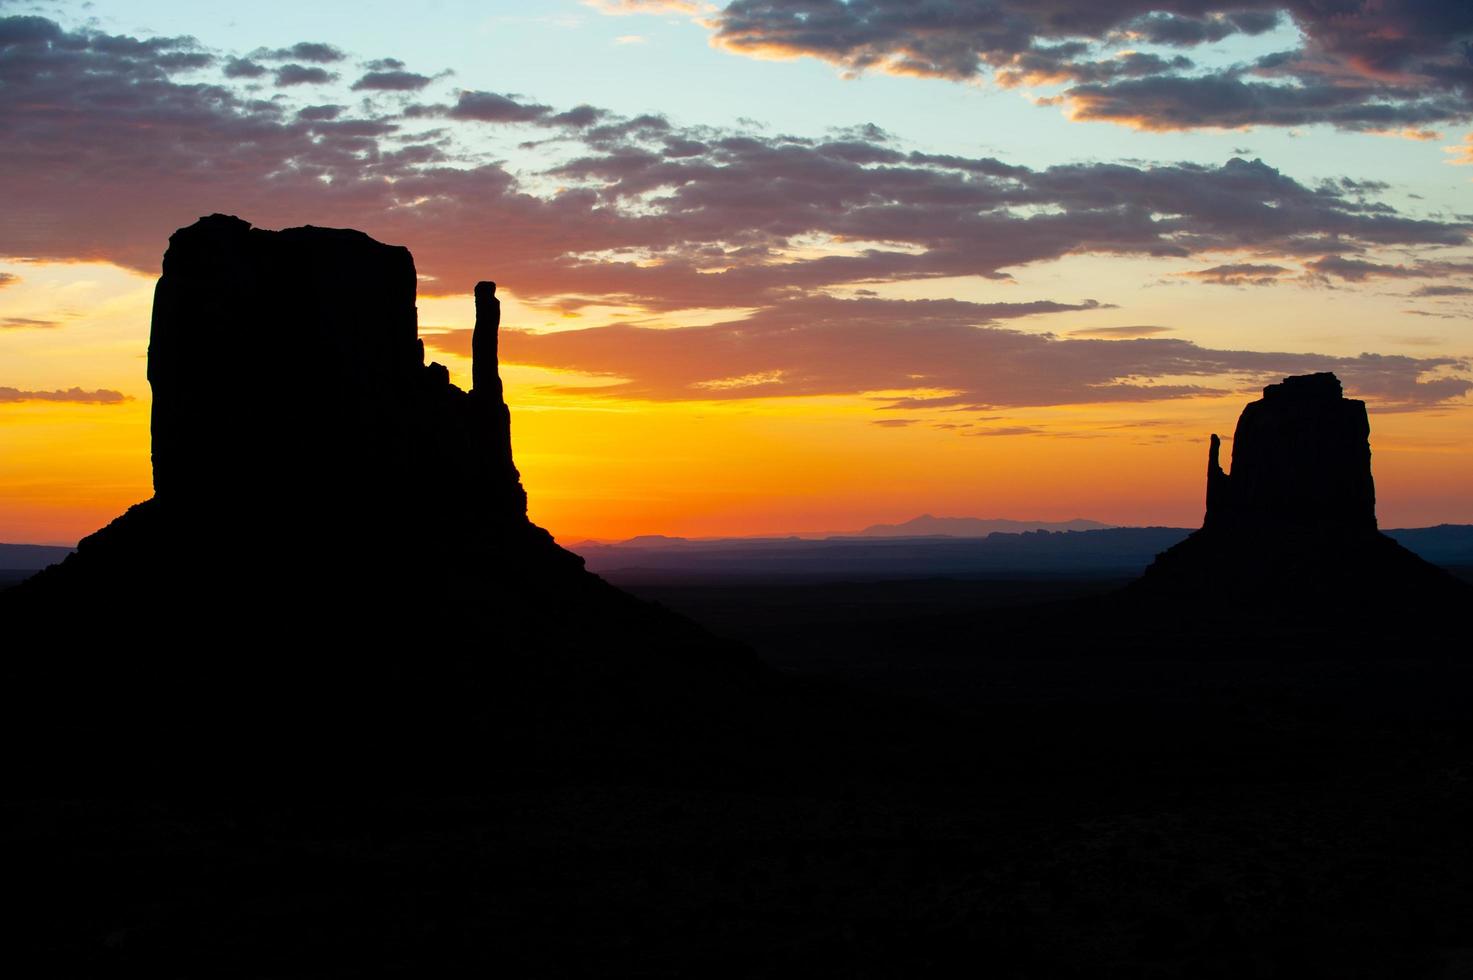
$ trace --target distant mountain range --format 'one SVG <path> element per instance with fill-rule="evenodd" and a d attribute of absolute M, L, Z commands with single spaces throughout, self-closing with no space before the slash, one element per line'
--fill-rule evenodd
<path fill-rule="evenodd" d="M 925 514 L 900 524 L 876 524 L 861 530 L 856 537 L 931 537 L 984 538 L 993 533 L 1019 533 L 1041 531 L 1055 532 L 1101 530 L 1115 526 L 1100 522 L 1078 518 L 1061 522 L 1023 521 L 1004 519 L 984 519 L 968 517 L 941 517 Z"/>
<path fill-rule="evenodd" d="M 0 571 L 36 571 L 61 561 L 75 549 L 69 547 L 28 544 L 16 544 L 0 543 Z"/>
<path fill-rule="evenodd" d="M 1163 527 L 1093 527 L 1087 530 L 994 532 L 987 535 L 899 534 L 890 529 L 900 527 L 934 528 L 937 518 L 924 518 L 902 525 L 888 525 L 859 534 L 810 539 L 796 537 L 701 539 L 643 536 L 613 545 L 587 541 L 572 548 L 586 559 L 588 569 L 617 582 L 754 579 L 824 581 L 935 578 L 1133 578 L 1159 554 L 1184 539 L 1191 529 Z M 1473 569 L 1473 525 L 1442 525 L 1428 528 L 1392 530 L 1385 533 L 1430 562 L 1452 568 Z M 953 527 L 972 528 L 998 522 L 969 519 L 939 519 Z"/>
<path fill-rule="evenodd" d="M 812 539 L 797 537 L 693 539 L 648 534 L 614 544 L 587 541 L 571 546 L 586 559 L 588 569 L 615 579 L 684 576 L 706 577 L 857 578 L 973 577 L 1085 575 L 1132 576 L 1140 573 L 1155 555 L 1185 538 L 1190 529 L 1114 527 L 1083 519 L 1055 524 L 967 518 L 936 518 L 928 515 L 897 525 L 877 525 L 854 534 Z M 1448 567 L 1473 569 L 1473 525 L 1445 525 L 1423 528 L 1390 530 L 1385 533 L 1428 561 Z M 62 560 L 72 549 L 63 547 L 0 543 L 0 586 Z M 985 534 L 976 529 L 995 525 L 1022 527 L 1021 531 L 994 530 Z M 956 528 L 956 533 L 936 532 L 937 527 Z"/>

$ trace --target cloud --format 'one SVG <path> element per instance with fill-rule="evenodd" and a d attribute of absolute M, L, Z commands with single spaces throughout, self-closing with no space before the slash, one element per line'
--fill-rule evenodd
<path fill-rule="evenodd" d="M 64 402 L 86 404 L 113 405 L 131 401 L 131 397 L 117 391 L 104 389 L 89 391 L 76 387 L 64 390 L 44 391 L 32 391 L 19 389 L 12 387 L 0 386 L 0 403 L 15 403 L 31 401 Z"/>
<path fill-rule="evenodd" d="M 552 114 L 551 106 L 522 103 L 511 97 L 485 91 L 462 91 L 455 106 L 448 110 L 447 115 L 454 119 L 501 123 L 534 122 Z"/>
<path fill-rule="evenodd" d="M 1348 129 L 1380 131 L 1466 121 L 1473 115 L 1469 94 L 1473 63 L 1463 45 L 1473 34 L 1473 4 L 1424 0 L 1347 0 L 1331 3 L 1315 0 L 967 0 L 936 4 L 907 0 L 735 0 L 708 19 L 714 44 L 728 51 L 760 58 L 814 57 L 835 65 L 847 74 L 878 72 L 965 81 L 991 76 L 1004 85 L 1081 83 L 1061 96 L 1073 118 L 1111 121 L 1146 129 L 1235 128 L 1260 125 L 1291 126 L 1324 123 Z M 1261 36 L 1285 23 L 1285 13 L 1303 37 L 1303 46 L 1249 64 L 1204 71 L 1183 56 L 1113 50 L 1121 46 L 1193 49 L 1238 35 Z"/>
<path fill-rule="evenodd" d="M 351 85 L 351 89 L 355 91 L 369 90 L 374 91 L 417 91 L 427 86 L 434 80 L 430 76 L 401 70 L 368 71 Z"/>
<path fill-rule="evenodd" d="M 1443 297 L 1473 295 L 1473 287 L 1450 285 L 1431 285 L 1419 287 L 1409 295 L 1417 297 Z"/>
<path fill-rule="evenodd" d="M 268 68 L 252 60 L 234 57 L 229 57 L 226 61 L 223 73 L 228 78 L 241 78 L 252 79 L 261 77 L 269 72 Z"/>
<path fill-rule="evenodd" d="M 1205 128 L 1241 129 L 1256 126 L 1289 127 L 1325 123 L 1344 129 L 1377 132 L 1409 130 L 1414 138 L 1436 138 L 1422 126 L 1460 122 L 1470 117 L 1470 104 L 1458 93 L 1427 94 L 1422 90 L 1379 84 L 1349 84 L 1309 79 L 1288 83 L 1248 80 L 1230 72 L 1203 76 L 1154 75 L 1150 77 L 1074 86 L 1056 100 L 1068 106 L 1070 118 L 1080 121 L 1109 121 L 1144 130 L 1166 131 Z"/>
<path fill-rule="evenodd" d="M 918 419 L 902 418 L 889 418 L 885 419 L 872 420 L 871 424 L 882 427 L 893 428 L 905 427 L 919 423 L 923 420 Z"/>
<path fill-rule="evenodd" d="M 465 90 L 452 105 L 383 110 L 346 95 L 346 82 L 308 102 L 287 91 L 262 100 L 249 84 L 230 81 L 220 57 L 211 76 L 190 75 L 176 54 L 214 56 L 189 38 L 137 39 L 0 18 L 0 85 L 8 95 L 0 193 L 8 252 L 42 260 L 104 260 L 155 273 L 165 233 L 215 211 L 240 214 L 266 228 L 309 224 L 359 227 L 380 240 L 410 244 L 430 290 L 459 294 L 492 275 L 525 301 L 566 309 L 613 304 L 659 313 L 692 309 L 753 310 L 708 331 L 595 328 L 633 333 L 507 334 L 507 346 L 536 362 L 623 378 L 605 393 L 657 398 L 705 398 L 916 389 L 887 357 L 973 404 L 1049 404 L 1176 397 L 1278 372 L 1334 369 L 1387 404 L 1428 404 L 1463 392 L 1458 361 L 1346 359 L 1209 350 L 1153 335 L 1051 338 L 995 326 L 1019 316 L 1081 317 L 1108 304 L 1097 300 L 915 306 L 869 297 L 846 306 L 824 293 L 949 276 L 1008 281 L 1016 269 L 1075 255 L 1168 257 L 1317 257 L 1322 277 L 1346 276 L 1381 250 L 1394 249 L 1428 281 L 1462 274 L 1444 250 L 1468 242 L 1465 221 L 1411 217 L 1382 199 L 1385 187 L 1347 182 L 1303 184 L 1262 161 L 1233 158 L 1220 165 L 1086 162 L 1036 169 L 993 158 L 917 152 L 870 126 L 811 138 L 679 123 L 656 115 L 623 116 L 591 104 L 562 109 L 513 94 Z M 534 136 L 554 129 L 558 162 L 540 173 L 517 175 L 486 159 L 471 134 L 484 125 L 519 127 Z M 629 344 L 644 367 L 590 346 L 609 337 Z M 425 339 L 433 346 L 463 342 L 449 334 Z"/>
<path fill-rule="evenodd" d="M 1048 430 L 1033 426 L 1007 426 L 1003 427 L 977 428 L 963 434 L 967 436 L 984 437 L 1004 437 L 1043 434 L 1047 434 Z"/>
<path fill-rule="evenodd" d="M 20 281 L 20 277 L 10 273 L 0 272 L 0 289 L 14 284 Z"/>
<path fill-rule="evenodd" d="M 274 49 L 259 49 L 251 53 L 252 57 L 268 60 L 286 61 L 290 60 L 320 63 L 332 63 L 344 60 L 347 56 L 345 52 L 333 45 L 322 42 L 299 42 L 289 47 Z"/>
<path fill-rule="evenodd" d="M 181 81 L 162 58 L 200 50 L 192 39 L 130 39 L 42 23 L 10 29 L 19 40 L 0 49 L 0 79 L 10 100 L 0 163 L 13 178 L 0 187 L 10 250 L 39 258 L 106 258 L 140 270 L 156 270 L 161 232 L 217 210 L 239 213 L 270 228 L 303 223 L 358 226 L 385 240 L 412 242 L 422 269 L 439 288 L 456 290 L 487 275 L 486 255 L 522 297 L 573 307 L 611 301 L 657 310 L 758 306 L 824 288 L 958 276 L 1008 279 L 1010 269 L 1078 254 L 1182 257 L 1223 252 L 1287 255 L 1460 245 L 1468 235 L 1463 223 L 1407 217 L 1377 199 L 1375 187 L 1301 184 L 1259 160 L 1232 159 L 1222 165 L 1081 163 L 1035 170 L 992 158 L 904 151 L 873 126 L 810 139 L 674 124 L 659 115 L 623 117 L 589 104 L 563 110 L 512 94 L 466 90 L 449 106 L 411 106 L 400 114 L 259 98 L 216 81 Z M 535 179 L 557 191 L 542 192 L 456 143 L 457 124 L 557 128 L 565 159 Z M 452 124 L 425 132 L 425 121 Z"/>
<path fill-rule="evenodd" d="M 889 393 L 888 407 L 901 411 L 962 407 L 968 410 L 1114 402 L 1145 402 L 1252 388 L 1284 375 L 1333 370 L 1355 391 L 1388 407 L 1430 405 L 1461 397 L 1473 388 L 1473 380 L 1451 372 L 1467 372 L 1471 365 L 1458 358 L 1363 354 L 1358 357 L 1208 349 L 1179 339 L 1063 339 L 996 326 L 997 305 L 933 300 L 838 299 L 819 297 L 783 302 L 743 318 L 698 327 L 664 328 L 620 324 L 541 334 L 503 329 L 499 345 L 503 362 L 602 376 L 614 383 L 559 388 L 586 396 L 667 401 Z M 425 337 L 427 346 L 460 352 L 468 348 L 469 331 Z"/>
<path fill-rule="evenodd" d="M 290 63 L 282 66 L 274 71 L 274 82 L 277 87 L 287 87 L 305 84 L 325 84 L 338 78 L 337 74 L 316 66 L 309 67 L 294 63 Z"/>
<path fill-rule="evenodd" d="M 1267 264 L 1243 263 L 1231 263 L 1177 274 L 1204 283 L 1219 285 L 1240 286 L 1244 285 L 1255 286 L 1276 285 L 1281 277 L 1289 274 L 1292 270 L 1282 266 Z"/>
<path fill-rule="evenodd" d="M 60 326 L 60 321 L 45 319 L 36 319 L 24 317 L 11 316 L 0 318 L 0 329 L 48 329 Z"/>
<path fill-rule="evenodd" d="M 1424 261 L 1409 265 L 1394 265 L 1374 262 L 1337 255 L 1328 255 L 1306 263 L 1305 268 L 1310 275 L 1324 279 L 1336 278 L 1343 281 L 1359 283 L 1377 279 L 1437 278 L 1453 276 L 1473 275 L 1473 262 Z"/>

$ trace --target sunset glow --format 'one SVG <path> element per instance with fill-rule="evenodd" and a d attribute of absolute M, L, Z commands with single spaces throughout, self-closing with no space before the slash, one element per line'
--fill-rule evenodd
<path fill-rule="evenodd" d="M 469 388 L 473 282 L 495 278 L 503 296 L 502 370 L 531 517 L 565 542 L 653 533 L 693 536 L 840 532 L 925 514 L 1195 526 L 1209 433 L 1229 434 L 1246 395 L 1287 374 L 1333 369 L 1370 408 L 1380 520 L 1387 527 L 1473 521 L 1473 249 L 1468 246 L 1471 102 L 1462 88 L 1434 85 L 1457 65 L 1448 32 L 1372 11 L 1358 33 L 1300 3 L 1232 5 L 1194 17 L 1180 4 L 1111 4 L 1067 37 L 1040 19 L 1025 46 L 1012 51 L 979 19 L 909 30 L 898 15 L 839 25 L 871 5 L 834 5 L 831 43 L 772 3 L 545 3 L 530 17 L 508 3 L 446 3 L 429 11 L 379 10 L 371 28 L 336 6 L 265 3 L 226 15 L 167 2 L 0 6 L 0 212 L 0 541 L 73 543 L 151 493 L 146 355 L 153 285 L 169 234 L 206 213 L 234 213 L 265 229 L 307 224 L 353 227 L 413 251 L 420 274 L 420 324 L 428 355 Z M 274 397 L 265 378 L 240 400 Z"/>

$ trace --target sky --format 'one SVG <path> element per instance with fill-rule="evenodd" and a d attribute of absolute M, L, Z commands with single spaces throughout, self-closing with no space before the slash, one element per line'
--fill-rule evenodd
<path fill-rule="evenodd" d="M 1283 376 L 1331 369 L 1369 407 L 1381 525 L 1473 524 L 1473 202 L 1473 0 L 733 0 L 600 0 L 203 4 L 152 0 L 0 3 L 0 541 L 72 544 L 151 493 L 146 356 L 152 289 L 170 233 L 211 212 L 235 214 L 260 227 L 349 226 L 412 250 L 420 277 L 419 317 L 428 352 L 468 388 L 473 283 L 494 278 L 503 297 L 502 370 L 531 517 L 565 542 L 656 533 L 691 536 L 835 532 L 931 514 L 1193 526 L 1201 521 L 1208 434 L 1230 434 L 1243 403 Z M 272 378 L 223 395 L 249 402 L 277 396 Z"/>

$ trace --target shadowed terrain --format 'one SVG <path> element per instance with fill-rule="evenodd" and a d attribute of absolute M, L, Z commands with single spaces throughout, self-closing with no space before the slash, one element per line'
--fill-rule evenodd
<path fill-rule="evenodd" d="M 495 363 L 495 287 L 478 285 L 474 390 L 462 393 L 417 343 L 410 254 L 349 231 L 307 228 L 268 232 L 216 215 L 174 235 L 159 283 L 150 349 L 156 494 L 80 544 L 64 562 L 0 594 L 6 633 L 3 718 L 11 755 L 3 834 L 17 961 L 42 958 L 56 975 L 245 976 L 901 976 L 965 970 L 1011 977 L 1443 977 L 1473 966 L 1472 699 L 1462 645 L 1469 589 L 1376 531 L 1364 405 L 1342 399 L 1334 378 L 1288 379 L 1243 414 L 1230 477 L 1210 463 L 1207 523 L 1123 591 L 1116 580 L 752 585 L 740 616 L 718 601 L 678 603 L 707 627 L 613 588 L 527 520 Z"/>

